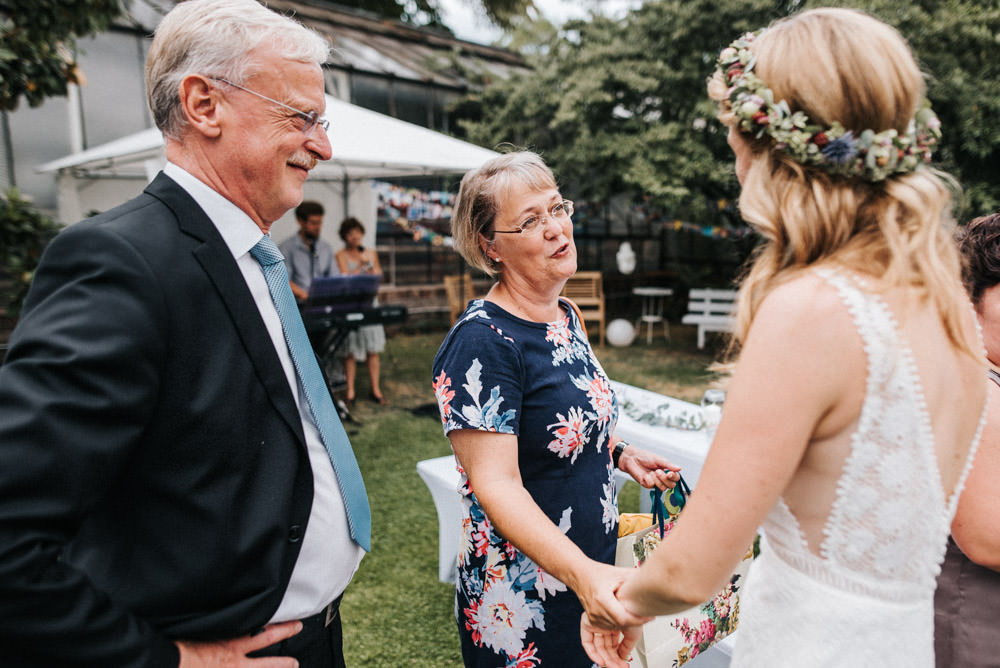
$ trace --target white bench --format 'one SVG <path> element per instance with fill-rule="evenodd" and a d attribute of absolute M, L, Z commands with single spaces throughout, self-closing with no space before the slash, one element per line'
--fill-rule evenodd
<path fill-rule="evenodd" d="M 731 332 L 735 324 L 734 310 L 738 292 L 734 290 L 703 288 L 705 289 L 691 289 L 689 293 L 688 313 L 682 317 L 682 324 L 697 325 L 697 345 L 700 350 L 705 346 L 705 332 Z"/>

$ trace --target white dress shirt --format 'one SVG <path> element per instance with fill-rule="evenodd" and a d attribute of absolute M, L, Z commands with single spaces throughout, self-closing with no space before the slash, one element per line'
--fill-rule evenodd
<path fill-rule="evenodd" d="M 346 589 L 364 554 L 364 550 L 351 538 L 343 499 L 328 453 L 323 444 L 308 406 L 301 396 L 302 389 L 293 365 L 278 315 L 260 265 L 248 252 L 263 236 L 262 230 L 248 215 L 223 196 L 179 166 L 168 162 L 163 171 L 193 198 L 213 222 L 236 261 L 256 304 L 279 358 L 299 410 L 314 480 L 314 498 L 300 552 L 282 601 L 270 621 L 274 623 L 307 617 L 319 612 Z"/>

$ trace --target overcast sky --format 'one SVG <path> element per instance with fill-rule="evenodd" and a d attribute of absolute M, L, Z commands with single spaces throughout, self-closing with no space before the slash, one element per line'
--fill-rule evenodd
<path fill-rule="evenodd" d="M 438 0 L 438 5 L 445 24 L 454 31 L 458 38 L 490 45 L 501 36 L 500 31 L 492 26 L 483 15 L 476 0 Z M 614 16 L 621 16 L 631 8 L 640 5 L 643 0 L 603 0 L 599 2 L 575 0 L 534 0 L 535 4 L 550 21 L 559 26 L 569 18 L 582 18 L 588 16 L 590 8 L 598 7 L 602 13 Z"/>

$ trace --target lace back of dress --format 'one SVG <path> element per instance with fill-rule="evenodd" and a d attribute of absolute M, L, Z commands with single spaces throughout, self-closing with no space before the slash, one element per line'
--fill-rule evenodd
<path fill-rule="evenodd" d="M 867 360 L 866 392 L 858 425 L 838 486 L 836 497 L 825 527 L 820 553 L 823 560 L 861 576 L 870 576 L 879 582 L 912 583 L 934 579 L 951 516 L 941 488 L 934 448 L 934 437 L 915 361 L 889 308 L 881 298 L 862 289 L 844 275 L 820 271 L 820 275 L 837 290 L 853 318 L 863 342 Z"/>

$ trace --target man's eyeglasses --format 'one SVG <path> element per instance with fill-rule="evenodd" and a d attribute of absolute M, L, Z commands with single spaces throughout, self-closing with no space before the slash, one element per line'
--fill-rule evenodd
<path fill-rule="evenodd" d="M 309 112 L 305 112 L 257 92 L 234 83 L 222 78 L 210 77 L 215 81 L 223 83 L 241 90 L 278 105 L 294 113 L 296 117 L 303 121 L 303 125 L 301 130 L 304 135 L 310 135 L 317 126 L 321 127 L 326 132 L 329 127 L 329 121 L 321 118 L 315 110 Z"/>
<path fill-rule="evenodd" d="M 533 236 L 542 231 L 546 226 L 549 220 L 558 220 L 564 218 L 569 218 L 574 212 L 574 203 L 569 200 L 562 200 L 551 207 L 548 212 L 548 215 L 531 215 L 521 222 L 516 229 L 510 230 L 494 230 L 495 233 L 504 234 L 524 234 Z"/>

